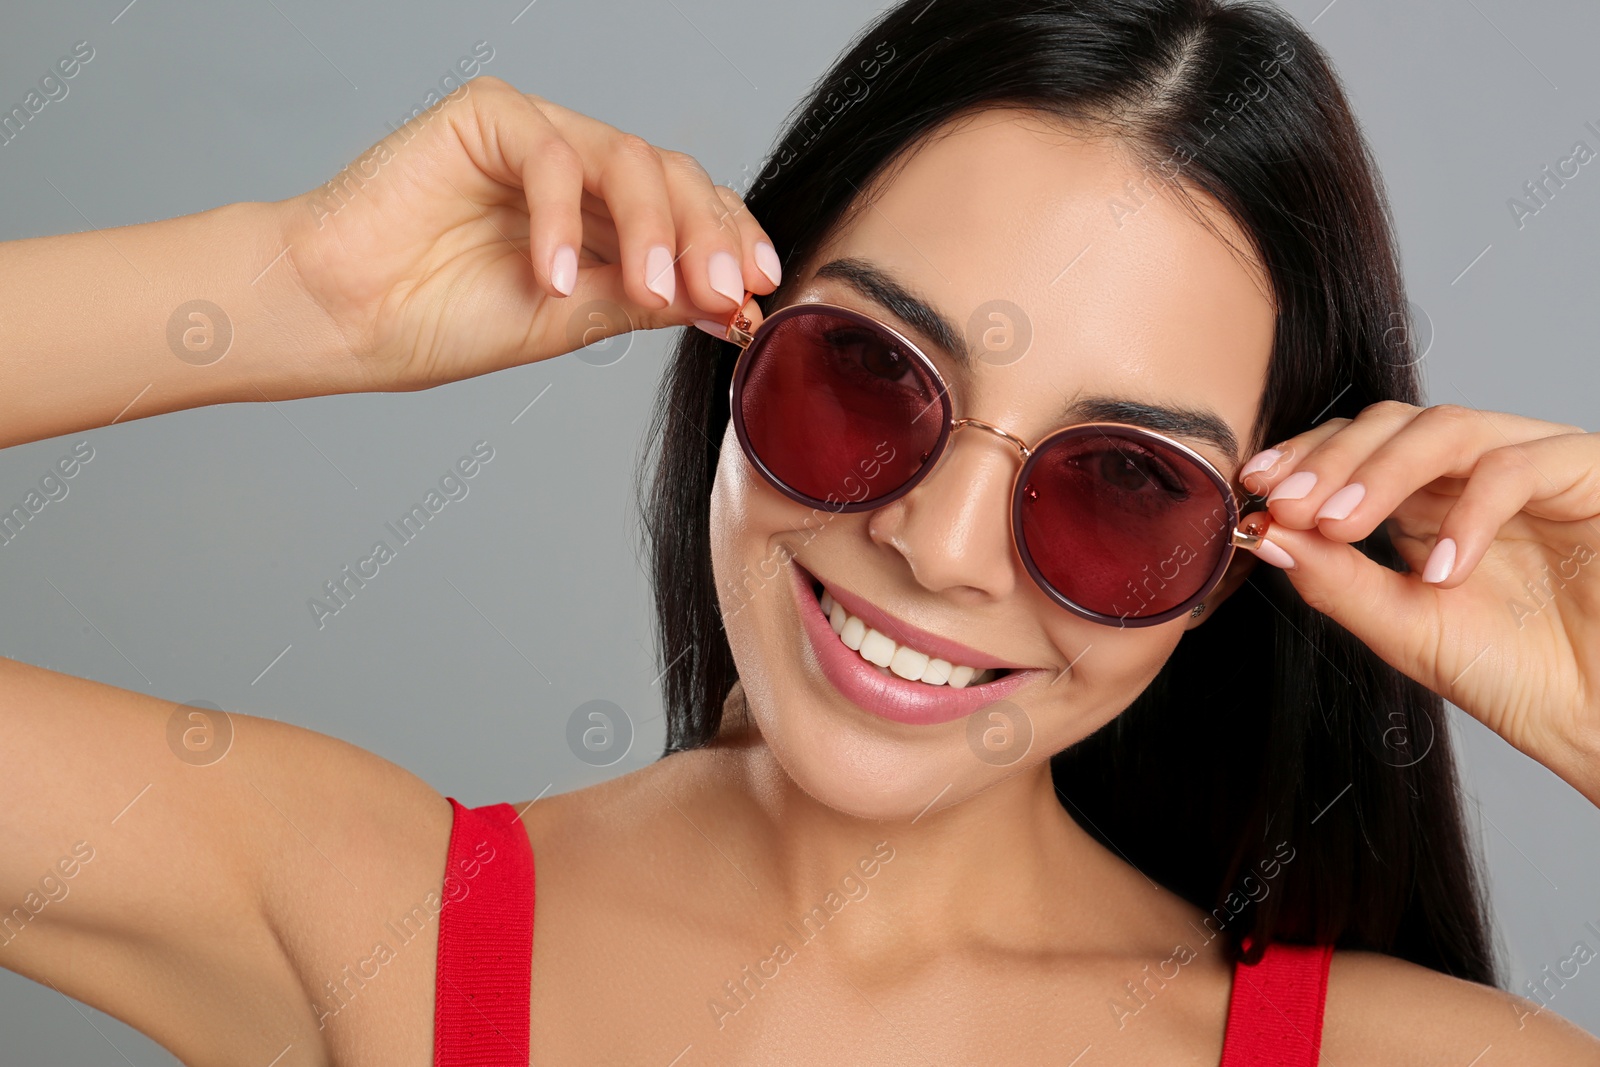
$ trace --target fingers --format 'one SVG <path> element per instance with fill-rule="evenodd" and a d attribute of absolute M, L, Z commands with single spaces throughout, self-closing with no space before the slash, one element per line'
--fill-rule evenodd
<path fill-rule="evenodd" d="M 674 264 L 676 239 L 672 205 L 668 196 L 662 162 L 655 148 L 638 135 L 615 131 L 604 146 L 604 155 L 592 161 L 596 187 L 614 223 L 618 239 L 624 291 L 632 302 L 641 307 L 668 307 L 676 295 Z"/>
<path fill-rule="evenodd" d="M 581 205 L 586 169 L 584 158 L 542 110 L 537 97 L 528 97 L 493 76 L 481 76 L 472 82 L 477 91 L 469 97 L 471 116 L 452 120 L 474 164 L 494 181 L 523 190 L 530 215 L 529 254 L 537 284 L 556 296 L 570 295 L 576 285 L 583 232 Z"/>
<path fill-rule="evenodd" d="M 614 262 L 620 263 L 623 296 L 639 309 L 669 307 L 675 295 L 675 276 L 671 268 L 676 240 L 662 162 L 655 148 L 639 136 L 627 133 L 532 94 L 526 98 L 564 142 L 565 150 L 559 153 L 564 165 L 569 156 L 578 163 L 575 173 L 567 166 L 555 181 L 564 182 L 558 207 L 563 210 L 569 198 L 581 213 L 602 208 L 613 224 L 616 243 Z M 566 257 L 567 251 L 558 239 L 546 237 L 548 185 L 527 186 L 535 258 L 547 243 L 552 257 Z M 558 295 L 570 295 L 571 289 L 556 287 Z M 544 168 L 536 161 L 533 168 L 536 174 Z"/>
<path fill-rule="evenodd" d="M 641 138 L 485 75 L 473 81 L 476 91 L 451 119 L 478 168 L 491 179 L 524 190 L 530 220 L 529 253 L 537 285 L 554 296 L 572 295 L 586 266 L 618 264 L 621 294 L 645 319 L 667 324 L 649 313 L 671 311 L 670 321 L 685 322 L 701 316 L 728 317 L 739 307 L 744 292 L 769 293 L 776 288 L 779 261 L 769 239 L 732 190 L 714 186 L 704 169 L 688 154 L 658 148 Z M 617 278 L 605 287 L 615 291 Z"/>
<path fill-rule="evenodd" d="M 748 210 L 739 194 L 727 186 L 717 185 L 712 187 L 722 201 L 726 214 L 737 224 L 741 236 L 743 253 L 742 270 L 744 278 L 760 279 L 764 277 L 770 281 L 771 287 L 757 285 L 752 291 L 767 293 L 777 288 L 782 282 L 782 263 L 769 237 Z"/>
<path fill-rule="evenodd" d="M 1335 419 L 1253 458 L 1241 470 L 1241 481 L 1265 496 L 1277 540 L 1308 544 L 1282 531 L 1316 531 L 1329 541 L 1348 542 L 1364 539 L 1389 517 L 1400 521 L 1406 537 L 1432 544 L 1420 567 L 1422 580 L 1446 589 L 1464 581 L 1508 522 L 1520 512 L 1560 521 L 1578 521 L 1600 514 L 1600 435 L 1562 424 L 1451 405 L 1424 407 L 1383 401 L 1365 408 L 1355 419 Z"/>
<path fill-rule="evenodd" d="M 583 163 L 583 185 L 600 198 L 614 225 L 624 292 L 641 309 L 677 308 L 682 313 L 725 317 L 737 310 L 745 291 L 770 292 L 777 285 L 761 268 L 763 259 L 771 267 L 778 257 L 760 252 L 757 242 L 772 243 L 731 191 L 720 193 L 697 161 L 685 153 L 660 149 L 639 137 L 539 98 L 533 98 L 549 122 L 568 142 Z M 530 212 L 539 210 L 530 197 Z"/>
<path fill-rule="evenodd" d="M 1460 495 L 1442 521 L 1436 542 L 1423 569 L 1422 579 L 1446 589 L 1465 581 L 1505 524 L 1524 509 L 1535 516 L 1562 521 L 1578 521 L 1600 515 L 1600 434 L 1563 434 L 1494 449 L 1482 454 Z M 1584 562 L 1600 553 L 1600 523 L 1590 525 L 1569 543 L 1550 546 L 1570 557 Z"/>
<path fill-rule="evenodd" d="M 1288 441 L 1284 458 L 1276 464 L 1271 477 L 1258 479 L 1274 522 L 1303 530 L 1317 525 L 1317 515 L 1331 498 L 1333 502 L 1326 516 L 1332 523 L 1340 513 L 1348 520 L 1359 505 L 1365 503 L 1361 518 L 1367 517 L 1375 503 L 1365 501 L 1368 483 L 1355 481 L 1354 474 L 1360 464 L 1400 432 L 1423 410 L 1407 404 L 1384 402 L 1364 409 L 1356 420 L 1339 419 Z M 1441 443 L 1436 439 L 1432 443 L 1437 450 Z M 1356 489 L 1345 489 L 1355 483 Z"/>
<path fill-rule="evenodd" d="M 741 275 L 746 278 L 754 277 L 758 280 L 749 291 L 763 293 L 774 291 L 783 279 L 781 262 L 770 240 L 745 206 L 741 197 L 733 189 L 717 184 L 713 189 L 720 199 L 719 221 L 724 225 L 737 226 L 741 244 Z M 734 317 L 730 315 L 714 318 L 700 318 L 693 321 L 696 327 L 716 337 L 726 339 L 727 327 Z M 748 331 L 753 334 L 764 317 L 758 305 L 753 299 L 741 304 L 740 311 L 750 320 Z"/>
<path fill-rule="evenodd" d="M 1353 420 L 1338 417 L 1321 424 L 1309 431 L 1258 453 L 1246 461 L 1239 469 L 1237 479 L 1249 492 L 1264 493 L 1279 480 L 1307 453 Z"/>
<path fill-rule="evenodd" d="M 671 150 L 660 151 L 670 193 L 674 220 L 681 244 L 680 273 L 685 280 L 694 306 L 719 318 L 730 314 L 739 306 L 746 291 L 769 292 L 777 285 L 760 270 L 752 249 L 755 241 L 767 239 L 732 189 L 713 185 L 703 168 L 691 155 Z"/>
<path fill-rule="evenodd" d="M 1250 479 L 1251 486 L 1267 492 L 1267 506 L 1275 522 L 1296 529 L 1318 528 L 1325 536 L 1347 542 L 1366 537 L 1410 495 L 1443 479 L 1466 478 L 1489 450 L 1508 445 L 1517 445 L 1574 428 L 1513 415 L 1446 404 L 1425 408 L 1387 400 L 1367 407 L 1353 420 L 1337 420 L 1285 442 L 1269 469 Z"/>

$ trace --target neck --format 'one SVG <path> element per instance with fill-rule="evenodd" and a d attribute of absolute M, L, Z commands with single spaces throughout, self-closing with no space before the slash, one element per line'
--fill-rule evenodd
<path fill-rule="evenodd" d="M 789 776 L 761 735 L 736 684 L 725 705 L 722 726 L 712 748 L 718 752 L 716 783 L 707 799 L 736 836 L 733 848 L 767 925 L 787 939 L 830 929 L 829 952 L 888 961 L 929 957 L 962 946 L 990 949 L 1053 946 L 1116 951 L 1136 914 L 1148 926 L 1150 897 L 1165 895 L 1087 833 L 1069 815 L 1055 791 L 1048 761 L 1035 764 L 955 804 L 945 797 L 918 814 L 897 819 L 864 819 L 821 804 Z"/>

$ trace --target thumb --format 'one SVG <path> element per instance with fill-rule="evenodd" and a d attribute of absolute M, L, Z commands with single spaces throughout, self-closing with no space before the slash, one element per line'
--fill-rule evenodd
<path fill-rule="evenodd" d="M 1270 513 L 1258 512 L 1244 518 L 1241 527 L 1252 521 L 1269 522 L 1269 528 L 1259 547 L 1252 551 L 1264 562 L 1280 568 L 1308 606 L 1329 617 L 1391 663 L 1397 650 L 1408 647 L 1425 627 L 1438 593 L 1412 576 L 1401 574 L 1367 557 L 1353 545 L 1326 538 L 1318 529 L 1298 530 L 1270 520 Z"/>
<path fill-rule="evenodd" d="M 728 324 L 734 320 L 735 313 L 727 311 L 709 312 L 698 307 L 686 297 L 686 286 L 677 286 L 673 302 L 665 307 L 643 307 L 630 298 L 624 288 L 621 264 L 610 263 L 580 267 L 572 294 L 554 302 L 559 307 L 569 351 L 633 331 L 694 325 L 718 337 L 725 337 Z M 754 295 L 746 293 L 747 299 L 739 310 L 749 322 L 748 332 L 753 333 L 763 317 Z"/>

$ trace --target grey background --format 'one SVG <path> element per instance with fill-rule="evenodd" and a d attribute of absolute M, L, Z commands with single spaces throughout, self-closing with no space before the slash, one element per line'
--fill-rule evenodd
<path fill-rule="evenodd" d="M 650 763 L 664 737 L 644 575 L 636 558 L 631 481 L 649 403 L 670 335 L 637 334 L 620 360 L 601 367 L 572 356 L 420 393 L 351 396 L 191 410 L 0 451 L 0 503 L 15 504 L 76 441 L 90 441 L 95 457 L 0 556 L 0 654 L 152 694 L 288 720 L 350 740 L 403 765 L 470 805 L 577 788 Z M 319 185 L 399 122 L 478 40 L 495 49 L 483 71 L 699 158 L 716 180 L 743 189 L 788 110 L 878 8 L 839 0 L 795 4 L 673 0 L 326 4 L 303 0 L 249 0 L 225 5 L 171 0 L 6 6 L 0 38 L 0 103 L 9 110 L 75 41 L 89 39 L 96 56 L 0 155 L 0 239 L 151 221 L 240 200 L 277 200 Z M 1600 428 L 1594 339 L 1595 240 L 1600 234 L 1600 161 L 1591 164 L 1519 231 L 1506 204 L 1522 187 L 1600 125 L 1600 8 L 1584 0 L 1297 0 L 1286 5 L 1334 55 L 1387 178 L 1412 296 L 1433 333 L 1424 364 L 1430 398 Z M 1491 869 L 1495 917 L 1517 987 L 1600 928 L 1600 814 L 1552 775 L 1452 708 L 1476 827 Z M 165 1064 L 174 1058 L 117 1020 L 0 970 L 0 1063 L 9 1064 Z M 418 539 L 319 632 L 305 603 L 481 439 L 496 455 Z M 577 760 L 566 743 L 568 716 L 594 698 L 619 704 L 637 727 L 631 751 L 606 769 Z M 1600 962 L 1582 969 L 1550 1007 L 1600 1032 Z"/>

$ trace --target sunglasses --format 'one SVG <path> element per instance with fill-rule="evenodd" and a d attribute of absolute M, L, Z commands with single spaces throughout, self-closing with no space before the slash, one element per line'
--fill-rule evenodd
<path fill-rule="evenodd" d="M 743 302 L 728 322 L 726 340 L 741 347 L 730 385 L 730 412 L 739 443 L 753 466 L 777 490 L 798 503 L 841 514 L 877 509 L 905 495 L 937 468 L 955 432 L 970 427 L 987 431 L 1014 446 L 1022 459 L 1010 496 L 1010 526 L 1016 550 L 1032 579 L 1054 602 L 1075 615 L 1106 625 L 1137 627 L 1157 624 L 1191 612 L 1220 581 L 1237 547 L 1255 548 L 1268 527 L 1260 518 L 1239 527 L 1239 502 L 1227 480 L 1204 457 L 1179 442 L 1143 427 L 1115 422 L 1090 422 L 1057 429 L 1033 445 L 998 427 L 971 417 L 956 418 L 952 391 L 931 360 L 912 341 L 891 327 L 852 309 L 814 301 L 788 305 L 770 314 L 752 335 Z"/>

